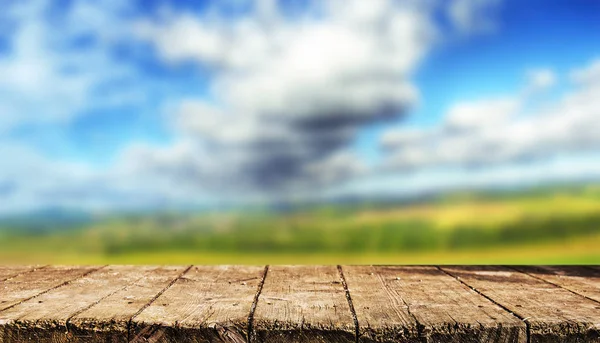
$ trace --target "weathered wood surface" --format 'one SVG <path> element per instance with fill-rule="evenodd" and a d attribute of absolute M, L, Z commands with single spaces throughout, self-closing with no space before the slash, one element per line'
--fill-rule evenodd
<path fill-rule="evenodd" d="M 102 268 L 92 268 L 90 273 L 67 283 L 62 287 L 53 288 L 41 294 L 17 304 L 0 312 L 0 318 L 4 324 L 1 337 L 5 340 L 11 341 L 66 342 L 87 340 L 92 342 L 104 334 L 111 336 L 122 336 L 127 340 L 127 327 L 123 328 L 118 325 L 102 323 L 100 319 L 95 327 L 102 328 L 111 325 L 112 330 L 85 330 L 71 320 L 116 293 L 131 285 L 148 277 L 154 267 L 114 266 Z M 52 269 L 43 269 L 39 272 L 46 272 L 45 278 L 49 280 L 53 278 Z M 36 273 L 26 275 L 30 277 Z M 81 275 L 81 270 L 76 273 Z"/>
<path fill-rule="evenodd" d="M 145 267 L 134 270 L 131 274 L 136 281 L 109 295 L 93 306 L 73 317 L 69 320 L 71 331 L 76 331 L 78 336 L 96 337 L 98 341 L 127 341 L 129 333 L 129 323 L 132 318 L 143 310 L 147 304 L 156 298 L 190 267 Z"/>
<path fill-rule="evenodd" d="M 5 266 L 7 267 L 0 268 L 0 281 L 4 281 L 15 277 L 28 272 L 35 271 L 36 269 L 43 268 L 43 266 Z"/>
<path fill-rule="evenodd" d="M 338 269 L 334 266 L 274 266 L 269 269 L 255 310 L 253 324 L 253 337 L 255 341 L 284 343 L 289 342 L 355 342 L 355 327 L 353 318 Z"/>
<path fill-rule="evenodd" d="M 16 276 L 2 282 L 2 286 L 0 289 L 0 310 L 5 310 L 22 302 L 28 300 L 52 289 L 58 287 L 76 279 L 96 269 L 92 267 L 50 267 L 36 270 Z"/>
<path fill-rule="evenodd" d="M 597 267 L 499 266 L 342 266 L 80 266 L 0 266 L 0 343 L 9 342 L 251 342 L 361 342 L 491 342 L 600 342 L 600 271 Z"/>
<path fill-rule="evenodd" d="M 248 330 L 248 318 L 258 287 L 264 276 L 264 267 L 244 266 L 203 266 L 192 268 L 184 274 L 168 289 L 138 315 L 133 318 L 132 327 L 132 342 L 232 342 L 239 343 L 246 342 Z"/>
<path fill-rule="evenodd" d="M 462 266 L 464 267 L 441 267 L 446 271 L 485 296 L 491 301 L 503 306 L 506 310 L 510 311 L 527 323 L 531 342 L 600 342 L 600 303 L 588 299 L 559 286 L 538 279 L 513 269 L 504 267 Z"/>
<path fill-rule="evenodd" d="M 527 342 L 527 336 L 525 323 L 444 273 L 434 267 L 379 267 L 358 266 L 344 268 L 344 273 L 358 319 L 360 340 L 366 342 L 419 342 L 423 340 L 438 342 Z"/>
<path fill-rule="evenodd" d="M 569 267 L 559 266 L 519 266 L 514 268 L 535 277 L 569 290 L 575 293 L 589 298 L 600 303 L 600 278 L 600 269 L 596 269 L 588 267 L 583 267 L 573 266 Z"/>

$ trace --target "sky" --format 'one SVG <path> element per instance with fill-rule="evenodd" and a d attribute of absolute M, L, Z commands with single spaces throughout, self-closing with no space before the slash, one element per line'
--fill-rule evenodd
<path fill-rule="evenodd" d="M 448 190 L 524 186 L 599 179 L 600 169 L 600 2 L 593 0 L 287 0 L 163 1 L 77 0 L 0 0 L 0 215 L 55 207 L 99 211 L 158 208 L 163 209 L 288 200 L 329 200 L 344 196 L 373 197 L 403 197 Z"/>

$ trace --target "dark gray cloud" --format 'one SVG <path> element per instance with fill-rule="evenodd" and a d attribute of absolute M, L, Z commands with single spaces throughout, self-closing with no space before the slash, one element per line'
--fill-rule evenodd
<path fill-rule="evenodd" d="M 361 0 L 344 1 L 332 0 L 324 2 L 316 2 L 304 9 L 292 20 L 280 20 L 284 14 L 279 6 L 256 7 L 258 11 L 233 22 L 215 15 L 206 21 L 186 15 L 173 14 L 161 23 L 145 22 L 139 24 L 139 34 L 153 42 L 159 55 L 171 63 L 192 60 L 201 65 L 217 65 L 212 83 L 212 100 L 191 99 L 183 103 L 174 117 L 175 125 L 191 149 L 180 159 L 159 159 L 164 166 L 152 164 L 149 169 L 179 170 L 177 176 L 210 188 L 279 192 L 325 186 L 342 180 L 361 170 L 356 160 L 347 150 L 362 129 L 370 124 L 402 118 L 418 99 L 418 93 L 411 83 L 410 76 L 421 59 L 431 47 L 436 30 L 431 16 L 437 5 L 430 1 L 408 1 L 374 0 L 367 3 Z M 193 158 L 194 153 L 204 156 L 210 161 Z"/>
<path fill-rule="evenodd" d="M 90 96 L 99 86 L 136 77 L 137 68 L 111 60 L 107 54 L 121 39 L 136 45 L 148 41 L 165 67 L 194 64 L 206 72 L 207 80 L 198 80 L 198 88 L 184 93 L 204 95 L 182 99 L 179 90 L 156 98 L 160 107 L 168 108 L 167 121 L 174 130 L 173 143 L 161 146 L 130 145 L 122 150 L 112 166 L 85 166 L 54 160 L 31 151 L 7 152 L 0 173 L 0 180 L 15 178 L 18 190 L 10 193 L 10 206 L 42 206 L 51 202 L 95 207 L 109 204 L 121 206 L 168 201 L 185 203 L 289 193 L 314 195 L 327 188 L 366 173 L 369 166 L 352 148 L 358 136 L 367 126 L 402 118 L 419 102 L 419 93 L 412 81 L 412 75 L 438 39 L 443 38 L 434 18 L 438 14 L 450 16 L 449 5 L 460 1 L 408 0 L 343 0 L 309 1 L 291 15 L 278 6 L 280 2 L 267 0 L 248 0 L 250 12 L 234 17 L 210 8 L 202 14 L 174 10 L 165 5 L 154 18 L 132 23 L 127 4 L 111 0 L 96 2 L 75 1 L 65 15 L 65 26 L 55 27 L 41 19 L 47 1 L 36 0 L 28 3 L 15 14 L 22 23 L 15 38 L 15 58 L 0 60 L 0 88 L 28 95 L 6 100 L 0 94 L 0 112 L 17 114 L 0 118 L 0 131 L 19 122 L 65 124 L 85 109 L 136 103 L 141 106 L 155 106 L 151 94 L 167 89 L 167 85 L 149 91 L 141 83 L 137 89 L 119 88 L 109 96 Z M 97 36 L 98 49 L 82 55 L 64 55 L 51 48 L 50 41 L 79 37 L 82 32 Z M 472 2 L 461 1 L 461 10 L 472 18 L 480 6 Z M 86 72 L 60 74 L 66 69 Z"/>

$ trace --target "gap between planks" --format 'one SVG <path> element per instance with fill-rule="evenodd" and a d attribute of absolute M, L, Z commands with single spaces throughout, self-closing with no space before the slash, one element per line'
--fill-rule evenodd
<path fill-rule="evenodd" d="M 485 299 L 521 321 L 525 324 L 526 328 L 527 342 L 531 342 L 531 327 L 526 318 L 515 313 L 507 307 L 496 301 L 481 291 L 465 282 L 451 272 L 441 268 L 440 266 L 433 266 L 437 269 L 454 280 L 472 290 L 477 294 Z M 269 273 L 270 266 L 266 265 L 263 272 L 254 297 L 250 309 L 247 319 L 247 332 L 246 341 L 249 343 L 256 343 L 258 338 L 253 336 L 254 328 L 254 315 L 265 283 Z M 357 314 L 352 301 L 352 296 L 345 277 L 342 265 L 336 265 L 337 269 L 345 294 L 348 304 L 348 308 L 353 319 L 355 337 L 355 341 L 359 343 L 360 335 L 360 328 Z M 138 315 L 155 301 L 178 280 L 194 266 L 190 266 L 173 280 L 151 300 L 134 315 L 130 318 L 128 326 L 128 338 L 130 338 L 131 322 Z M 578 296 L 598 302 L 583 295 L 546 280 L 542 279 L 520 270 L 510 267 L 518 273 L 528 275 L 545 282 L 566 290 Z M 417 325 L 420 326 L 417 320 Z"/>
<path fill-rule="evenodd" d="M 134 281 L 118 289 L 116 289 L 112 292 L 107 294 L 99 299 L 84 307 L 76 311 L 68 317 L 65 323 L 67 330 L 69 330 L 69 326 L 71 325 L 71 320 L 75 317 L 84 312 L 90 309 L 109 297 L 123 290 L 142 279 L 142 276 Z M 130 320 L 128 323 L 128 342 L 129 340 L 129 326 Z"/>
<path fill-rule="evenodd" d="M 479 295 L 525 323 L 527 330 L 527 342 L 530 342 L 530 326 L 527 319 L 515 313 L 502 304 L 497 302 L 479 290 L 465 282 L 451 272 L 436 265 L 437 269 L 475 292 Z M 247 342 L 254 343 L 257 338 L 252 336 L 255 310 L 261 295 L 264 284 L 268 276 L 269 268 L 267 264 L 264 269 L 261 279 L 259 283 L 248 315 L 247 338 Z M 194 266 L 190 265 L 184 270 L 134 314 L 130 318 L 127 325 L 128 341 L 131 337 L 131 324 L 133 319 L 154 302 L 166 291 L 190 270 Z M 338 265 L 337 268 L 345 293 L 349 308 L 354 322 L 355 330 L 355 338 L 358 343 L 359 337 L 359 324 L 357 315 L 352 300 L 352 296 L 348 287 L 342 266 Z M 7 308 L 11 308 L 21 303 L 40 296 L 53 290 L 70 284 L 75 281 L 85 277 L 106 267 L 107 266 L 100 266 L 85 273 L 77 277 L 43 291 Z M 564 289 L 580 297 L 600 303 L 596 300 L 552 282 L 513 267 L 507 266 L 518 273 L 527 275 L 544 282 L 559 288 Z M 45 268 L 46 266 L 35 267 L 17 274 L 6 279 L 8 279 L 37 270 Z M 105 298 L 104 297 L 79 312 L 81 312 L 94 306 Z"/>
<path fill-rule="evenodd" d="M 337 265 L 337 267 L 340 277 L 345 293 L 346 297 L 353 320 L 355 327 L 355 343 L 359 343 L 360 329 L 358 319 L 352 300 L 345 276 L 344 277 L 343 269 L 341 265 Z"/>
<path fill-rule="evenodd" d="M 474 287 L 461 280 L 461 278 L 452 274 L 439 266 L 436 266 L 437 269 L 449 276 L 453 278 L 462 284 L 471 289 L 478 294 L 489 301 L 501 308 L 512 315 L 525 323 L 526 327 L 527 343 L 531 342 L 530 328 L 530 324 L 528 323 L 527 319 L 515 313 L 505 306 L 497 302 L 490 297 L 486 295 L 482 292 Z M 520 271 L 516 271 L 520 273 Z"/>
<path fill-rule="evenodd" d="M 144 310 L 150 306 L 153 303 L 166 291 L 178 280 L 184 276 L 194 265 L 190 265 L 186 268 L 171 281 L 149 301 L 131 316 L 127 322 L 127 339 L 129 343 L 131 340 L 131 328 L 133 319 L 137 316 Z"/>
<path fill-rule="evenodd" d="M 261 279 L 259 283 L 248 315 L 247 340 L 250 343 L 255 343 L 257 338 L 252 335 L 254 331 L 253 325 L 254 321 L 254 314 L 265 282 L 268 275 L 269 267 L 267 264 L 264 269 Z M 352 297 L 341 265 L 336 265 L 337 269 L 345 294 L 348 304 L 348 308 L 353 319 L 355 340 L 358 343 L 360 335 L 360 328 L 358 318 L 352 301 Z M 145 309 L 153 303 L 166 291 L 187 273 L 194 265 L 190 265 L 172 280 L 160 291 L 134 314 L 129 319 L 127 323 L 127 335 L 128 341 L 131 341 L 131 329 L 132 321 Z M 102 266 L 91 270 L 77 277 L 43 291 L 31 297 L 24 299 L 5 310 L 16 306 L 21 303 L 40 296 L 51 291 L 68 285 L 75 281 L 83 278 L 108 266 Z M 506 308 L 472 287 L 466 284 L 456 277 L 438 267 L 439 270 L 471 289 L 489 301 L 490 301 L 523 321 L 523 319 L 510 311 Z M 96 305 L 106 298 L 124 288 L 129 287 L 127 285 L 122 288 L 115 291 L 80 310 L 75 313 L 68 318 L 66 323 L 68 328 L 69 322 L 72 318 Z M 27 270 L 11 277 L 12 278 L 44 267 Z"/>
<path fill-rule="evenodd" d="M 128 341 L 131 341 L 132 335 L 132 323 L 135 318 L 147 308 L 151 305 L 164 293 L 193 268 L 193 265 L 189 265 L 166 286 L 162 289 L 151 299 L 127 320 L 127 337 Z M 251 335 L 253 328 L 254 313 L 262 291 L 263 286 L 268 274 L 269 266 L 265 266 L 258 285 L 248 317 L 247 337 L 247 341 L 251 343 L 254 339 Z M 109 296 L 129 286 L 129 284 L 120 289 L 115 291 L 74 314 L 67 320 L 67 324 L 70 319 L 96 305 Z M 75 279 L 61 285 L 47 290 L 35 296 L 38 296 L 51 290 L 65 285 L 77 279 Z M 102 268 L 98 268 L 87 273 L 83 276 L 86 276 L 95 271 L 96 271 Z"/>
<path fill-rule="evenodd" d="M 33 267 L 17 272 L 14 274 L 9 275 L 1 279 L 0 278 L 0 282 L 3 282 L 8 281 L 15 278 L 28 273 L 34 272 L 34 271 L 43 269 L 49 266 L 50 265 L 42 265 L 44 266 Z"/>
<path fill-rule="evenodd" d="M 553 282 L 549 280 L 542 278 L 532 273 L 522 270 L 517 267 L 511 266 L 505 266 L 505 267 L 520 273 L 522 273 L 532 277 L 543 282 L 547 283 L 570 292 L 578 296 L 584 297 L 585 298 L 593 302 L 600 304 L 600 301 L 597 300 L 580 293 L 564 286 Z M 595 269 L 590 269 L 593 270 Z"/>
<path fill-rule="evenodd" d="M 23 303 L 32 299 L 34 299 L 51 291 L 62 287 L 70 284 L 91 274 L 92 273 L 102 269 L 109 265 L 104 265 L 97 268 L 92 269 L 72 279 L 66 281 L 58 285 L 49 288 L 41 292 L 29 297 L 23 299 L 7 307 L 2 309 L 0 312 L 8 310 Z M 21 275 L 38 270 L 45 268 L 46 266 L 36 269 L 35 268 L 29 271 L 19 274 Z M 13 279 L 13 277 L 8 279 Z M 20 275 L 14 276 L 16 277 Z"/>
<path fill-rule="evenodd" d="M 247 342 L 251 343 L 255 341 L 255 337 L 253 337 L 253 328 L 254 316 L 257 305 L 266 279 L 268 274 L 269 269 L 269 265 L 265 265 L 263 274 L 262 278 L 257 287 L 257 291 L 253 300 L 248 317 L 247 336 Z"/>

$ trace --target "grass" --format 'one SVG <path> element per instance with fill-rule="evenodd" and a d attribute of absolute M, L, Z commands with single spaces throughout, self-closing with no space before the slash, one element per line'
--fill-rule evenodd
<path fill-rule="evenodd" d="M 114 217 L 67 229 L 23 231 L 8 227 L 0 231 L 0 260 L 5 263 L 101 264 L 110 263 L 145 264 L 446 264 L 600 264 L 600 193 L 597 187 L 585 187 L 580 189 L 542 192 L 495 197 L 455 196 L 424 204 L 407 206 L 374 205 L 321 207 L 284 214 L 261 211 L 197 214 L 163 214 Z"/>
<path fill-rule="evenodd" d="M 24 254 L 18 251 L 4 251 L 0 253 L 3 263 L 36 264 L 142 264 L 600 264 L 600 234 L 555 242 L 509 246 L 489 249 L 476 249 L 453 251 L 378 253 L 333 253 L 321 252 L 309 254 L 293 254 L 264 252 L 251 254 L 237 253 L 202 252 L 161 250 L 156 252 L 144 252 L 117 254 L 90 253 L 84 254 L 74 251 L 47 251 Z"/>

